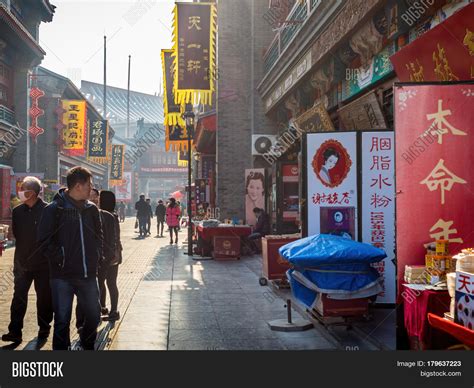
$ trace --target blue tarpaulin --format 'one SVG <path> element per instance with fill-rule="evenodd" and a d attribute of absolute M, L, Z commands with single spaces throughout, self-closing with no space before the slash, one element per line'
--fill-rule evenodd
<path fill-rule="evenodd" d="M 280 255 L 291 264 L 292 268 L 287 273 L 293 293 L 298 300 L 310 308 L 315 300 L 318 292 L 325 293 L 344 299 L 351 299 L 375 295 L 382 291 L 381 279 L 377 270 L 373 268 L 370 264 L 383 260 L 386 256 L 384 251 L 371 245 L 354 241 L 342 237 L 331 235 L 320 234 L 295 241 L 284 246 L 279 249 Z"/>

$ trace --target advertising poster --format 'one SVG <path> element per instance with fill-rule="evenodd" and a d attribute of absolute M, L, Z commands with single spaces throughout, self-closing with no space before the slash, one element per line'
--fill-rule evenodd
<path fill-rule="evenodd" d="M 393 261 L 395 254 L 395 186 L 394 173 L 395 169 L 394 138 L 394 132 L 363 132 L 362 137 L 362 216 L 362 241 L 384 250 L 388 257 L 374 266 L 384 278 L 384 292 L 378 296 L 377 303 L 388 303 L 392 304 L 396 302 L 396 267 Z"/>
<path fill-rule="evenodd" d="M 316 133 L 307 135 L 307 199 L 308 203 L 307 208 L 308 236 L 333 230 L 337 234 L 348 233 L 352 239 L 357 240 L 357 149 L 356 132 L 351 132 L 339 133 Z M 335 212 L 324 210 L 329 208 L 338 208 Z"/>
<path fill-rule="evenodd" d="M 402 282 L 405 265 L 423 265 L 427 245 L 441 239 L 449 240 L 449 250 L 451 254 L 458 254 L 462 248 L 474 247 L 474 231 L 473 227 L 474 211 L 474 168 L 474 155 L 472 151 L 474 147 L 474 84 L 417 84 L 403 85 L 395 85 L 396 176 L 397 250 L 398 280 Z"/>
<path fill-rule="evenodd" d="M 121 185 L 116 186 L 116 201 L 121 201 L 128 202 L 132 200 L 132 172 L 124 172 L 123 175 L 123 180 Z"/>
<path fill-rule="evenodd" d="M 265 169 L 246 169 L 245 172 L 245 185 L 246 189 L 245 198 L 245 202 L 246 222 L 248 225 L 255 226 L 256 224 L 256 218 L 253 212 L 253 208 L 260 208 L 265 210 L 265 202 L 266 194 L 265 190 L 266 186 L 265 181 Z"/>

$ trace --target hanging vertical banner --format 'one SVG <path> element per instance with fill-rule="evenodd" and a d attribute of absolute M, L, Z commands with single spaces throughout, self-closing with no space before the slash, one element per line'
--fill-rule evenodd
<path fill-rule="evenodd" d="M 37 87 L 32 87 L 30 91 L 31 105 L 29 112 L 31 119 L 31 123 L 29 129 L 29 133 L 35 143 L 38 136 L 44 133 L 44 129 L 38 126 L 38 118 L 44 114 L 44 110 L 39 108 L 39 99 L 45 95 L 45 93 Z"/>
<path fill-rule="evenodd" d="M 174 88 L 174 83 L 173 60 L 172 56 L 173 50 L 162 50 L 161 54 L 163 70 L 163 83 L 164 91 L 163 95 L 164 113 L 164 126 L 171 126 L 178 125 L 184 126 L 184 121 L 182 118 L 182 111 L 181 106 L 175 103 Z"/>
<path fill-rule="evenodd" d="M 115 186 L 122 185 L 123 183 L 124 176 L 123 172 L 124 168 L 124 163 L 125 145 L 118 145 L 114 144 L 112 147 L 111 158 L 110 181 L 110 185 Z"/>
<path fill-rule="evenodd" d="M 373 265 L 384 279 L 383 286 L 384 290 L 377 298 L 377 303 L 396 303 L 396 267 L 393 261 L 395 257 L 394 251 L 395 247 L 395 184 L 394 179 L 395 161 L 394 148 L 394 132 L 363 132 L 362 137 L 362 218 L 362 241 L 384 250 L 387 256 L 384 260 Z"/>
<path fill-rule="evenodd" d="M 217 22 L 217 10 L 215 4 L 207 3 L 176 3 L 174 11 L 173 53 L 174 59 L 174 74 L 175 102 L 179 105 L 186 103 L 212 105 L 212 94 L 215 89 L 214 81 L 215 71 L 215 53 Z"/>
<path fill-rule="evenodd" d="M 188 165 L 188 156 L 186 151 L 181 151 L 179 152 L 178 153 L 178 167 L 187 167 Z"/>
<path fill-rule="evenodd" d="M 88 141 L 88 159 L 96 163 L 103 164 L 107 162 L 107 155 L 108 133 L 108 120 L 95 120 L 89 122 Z"/>
<path fill-rule="evenodd" d="M 86 122 L 86 102 L 79 100 L 62 100 L 62 107 L 63 111 L 62 120 L 63 125 L 62 134 L 62 149 L 69 154 L 79 155 L 83 155 L 85 150 Z"/>
<path fill-rule="evenodd" d="M 165 148 L 167 152 L 171 150 L 174 152 L 179 152 L 180 150 L 187 151 L 188 147 L 188 136 L 186 131 L 185 126 L 175 125 L 176 126 L 170 125 L 172 126 L 166 126 L 165 143 Z"/>
<path fill-rule="evenodd" d="M 456 254 L 463 248 L 474 247 L 473 221 L 474 217 L 474 160 L 474 111 L 472 107 L 474 103 L 474 83 L 464 84 L 421 84 L 396 84 L 394 96 L 395 102 L 396 164 L 397 260 L 399 285 L 403 279 L 405 265 L 423 265 L 427 245 L 441 239 L 449 241 L 450 254 Z"/>
<path fill-rule="evenodd" d="M 321 233 L 338 235 L 357 240 L 357 205 L 358 201 L 357 192 L 357 167 L 356 132 L 351 132 L 339 133 L 318 133 L 308 134 L 306 138 L 307 171 L 306 175 L 307 183 L 307 216 L 306 214 L 308 236 Z"/>

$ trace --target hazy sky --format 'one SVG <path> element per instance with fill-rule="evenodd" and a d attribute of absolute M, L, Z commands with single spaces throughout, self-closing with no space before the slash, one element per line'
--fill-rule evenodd
<path fill-rule="evenodd" d="M 131 90 L 152 94 L 159 91 L 162 74 L 160 52 L 161 48 L 171 48 L 172 13 L 174 0 L 51 0 L 51 3 L 57 6 L 53 21 L 49 23 L 42 23 L 40 29 L 40 44 L 47 54 L 41 65 L 72 80 L 79 86 L 81 80 L 103 83 L 103 36 L 107 34 L 107 85 L 127 88 L 128 55 L 132 55 Z"/>

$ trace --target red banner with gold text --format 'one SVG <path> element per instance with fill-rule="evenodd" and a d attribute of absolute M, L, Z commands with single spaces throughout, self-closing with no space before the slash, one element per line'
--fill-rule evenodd
<path fill-rule="evenodd" d="M 468 84 L 412 84 L 408 85 L 396 84 L 395 89 L 395 107 L 396 159 L 397 261 L 399 286 L 403 278 L 405 265 L 424 264 L 425 244 L 434 242 L 439 239 L 449 239 L 451 254 L 458 253 L 461 248 L 474 247 L 474 152 L 474 91 L 474 83 Z"/>

